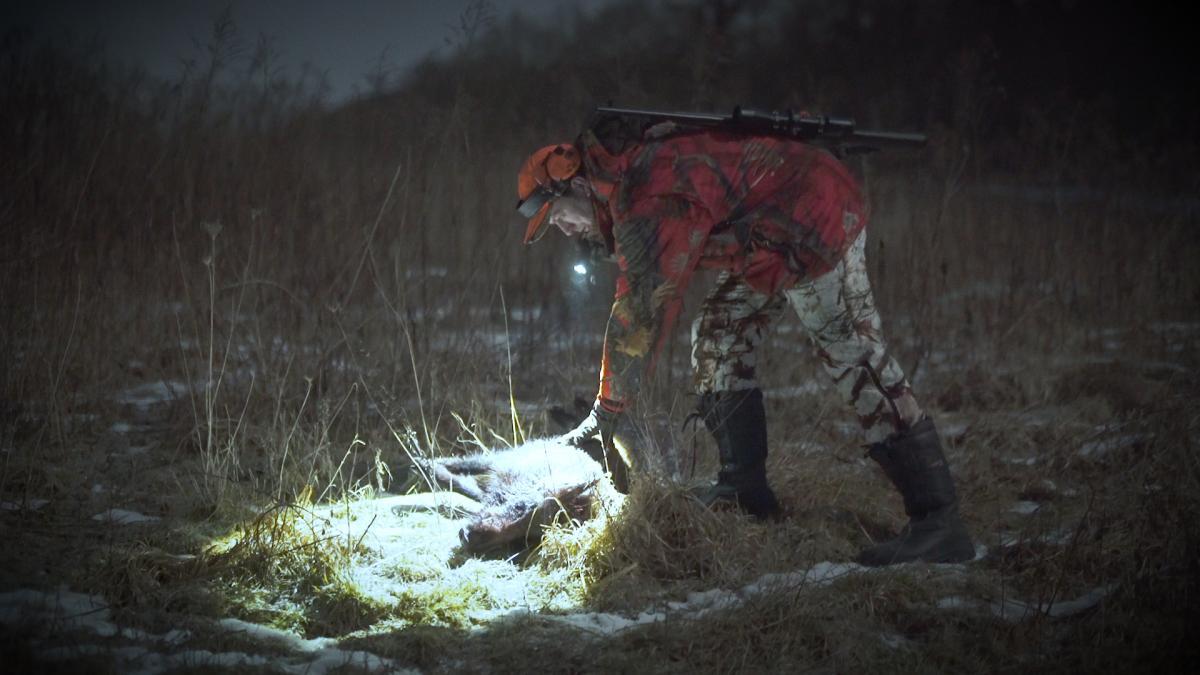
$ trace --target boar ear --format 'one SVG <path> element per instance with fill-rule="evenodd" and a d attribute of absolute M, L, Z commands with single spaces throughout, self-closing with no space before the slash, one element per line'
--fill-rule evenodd
<path fill-rule="evenodd" d="M 560 501 L 572 500 L 578 497 L 594 485 L 595 481 L 591 481 L 568 487 L 559 493 L 558 497 Z"/>
<path fill-rule="evenodd" d="M 554 495 L 546 499 L 541 509 L 546 512 L 544 517 L 549 521 L 560 511 L 564 511 L 572 518 L 579 518 L 582 505 L 579 503 L 580 497 L 595 485 L 595 480 L 571 486 L 559 491 Z"/>

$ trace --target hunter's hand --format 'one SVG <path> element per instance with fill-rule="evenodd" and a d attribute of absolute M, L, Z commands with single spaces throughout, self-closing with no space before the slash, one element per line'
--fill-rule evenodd
<path fill-rule="evenodd" d="M 600 440 L 606 450 L 612 447 L 612 435 L 619 414 L 606 411 L 597 402 L 593 406 L 592 410 L 586 418 L 573 430 L 559 437 L 563 443 L 580 449 L 593 439 Z"/>

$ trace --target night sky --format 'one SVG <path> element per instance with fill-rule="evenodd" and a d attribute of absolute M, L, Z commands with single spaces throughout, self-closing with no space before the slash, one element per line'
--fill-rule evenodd
<path fill-rule="evenodd" d="M 355 0 L 341 3 L 321 0 L 45 0 L 41 2 L 6 2 L 0 28 L 22 27 L 41 35 L 72 35 L 76 39 L 98 39 L 109 56 L 120 62 L 144 66 L 151 74 L 170 80 L 180 72 L 180 59 L 197 57 L 195 42 L 207 40 L 214 19 L 229 5 L 240 39 L 251 48 L 260 33 L 271 37 L 287 69 L 284 74 L 298 75 L 300 65 L 308 62 L 327 74 L 334 99 L 342 98 L 365 86 L 365 76 L 383 62 L 398 72 L 426 55 L 446 49 L 446 40 L 453 37 L 452 27 L 469 4 L 468 0 Z M 576 7 L 589 12 L 608 0 L 492 0 L 488 3 L 499 21 L 517 10 L 549 20 Z"/>
<path fill-rule="evenodd" d="M 333 100 L 343 99 L 366 86 L 367 74 L 382 68 L 397 76 L 423 56 L 448 53 L 447 40 L 454 38 L 454 26 L 470 0 L 356 0 L 336 3 L 323 0 L 104 0 L 46 0 L 39 2 L 8 2 L 0 18 L 0 29 L 24 28 L 40 36 L 70 35 L 74 41 L 97 40 L 112 60 L 145 67 L 150 73 L 167 80 L 178 78 L 183 57 L 204 61 L 197 45 L 209 37 L 213 20 L 230 6 L 242 45 L 249 50 L 261 34 L 271 37 L 287 76 L 296 77 L 305 62 L 327 75 Z M 906 22 L 902 30 L 933 35 L 895 35 L 898 40 L 968 41 L 996 47 L 998 75 L 1018 96 L 1047 97 L 1059 94 L 1091 96 L 1108 92 L 1126 114 L 1136 115 L 1140 105 L 1162 105 L 1164 95 L 1173 105 L 1194 103 L 1200 84 L 1191 65 L 1197 58 L 1196 41 L 1187 34 L 1187 24 L 1172 12 L 1113 2 L 991 0 L 962 3 L 913 2 L 913 14 L 942 14 L 948 21 L 935 27 Z M 487 4 L 498 21 L 517 11 L 550 22 L 577 8 L 591 13 L 611 0 L 489 0 Z"/>

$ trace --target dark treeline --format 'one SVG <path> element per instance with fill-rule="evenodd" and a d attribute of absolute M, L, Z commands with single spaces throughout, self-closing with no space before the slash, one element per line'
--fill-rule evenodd
<path fill-rule="evenodd" d="M 933 140 L 928 151 L 879 155 L 859 163 L 875 208 L 873 261 L 882 304 L 937 326 L 929 296 L 975 283 L 1005 283 L 1011 290 L 1000 301 L 951 318 L 956 329 L 988 333 L 1047 304 L 1059 316 L 1095 322 L 1178 313 L 1195 304 L 1198 280 L 1183 262 L 1195 252 L 1195 75 L 1185 69 L 1192 46 L 1167 27 L 1171 16 L 1148 17 L 1134 8 L 1067 2 L 677 0 L 651 3 L 620 0 L 587 15 L 563 9 L 551 20 L 492 16 L 486 2 L 472 2 L 448 55 L 427 59 L 400 77 L 366 73 L 367 91 L 348 102 L 333 106 L 318 75 L 281 72 L 268 43 L 238 35 L 235 16 L 225 14 L 174 83 L 104 66 L 102 52 L 10 33 L 0 49 L 0 229 L 4 349 L 50 344 L 71 325 L 102 337 L 179 330 L 141 310 L 168 301 L 190 301 L 196 325 L 203 325 L 208 284 L 224 303 L 249 287 L 245 309 L 272 323 L 269 333 L 331 328 L 331 318 L 347 306 L 384 319 L 362 322 L 363 340 L 391 364 L 408 363 L 400 328 L 414 332 L 413 348 L 427 349 L 424 317 L 465 317 L 467 299 L 498 307 L 501 284 L 511 305 L 559 307 L 566 242 L 550 237 L 534 256 L 520 246 L 520 223 L 513 211 L 516 166 L 533 147 L 573 137 L 596 103 L 720 111 L 739 104 L 853 115 L 863 127 L 927 131 Z M 1022 322 L 1059 340 L 1073 328 L 1055 322 Z M 345 336 L 333 332 L 318 340 L 328 361 Z"/>
<path fill-rule="evenodd" d="M 1191 150 L 1195 145 L 1196 76 L 1186 68 L 1191 47 L 1163 16 L 1153 17 L 1128 7 L 1066 2 L 957 2 L 698 0 L 657 3 L 615 2 L 590 16 L 563 10 L 551 21 L 517 15 L 490 22 L 486 3 L 473 3 L 478 29 L 454 34 L 458 46 L 448 58 L 428 59 L 398 81 L 370 77 L 370 92 L 332 112 L 315 79 L 282 77 L 267 47 L 250 48 L 229 16 L 218 21 L 211 42 L 174 83 L 156 83 L 107 70 L 94 53 L 39 47 L 17 33 L 6 36 L 3 62 L 4 176 L 11 202 L 3 225 L 18 231 L 5 240 L 16 256 L 44 247 L 24 236 L 20 213 L 36 214 L 37 231 L 54 233 L 55 245 L 105 246 L 153 220 L 156 232 L 170 216 L 186 226 L 201 220 L 239 222 L 253 212 L 295 216 L 285 231 L 370 221 L 397 164 L 407 164 L 408 203 L 396 205 L 409 219 L 440 220 L 442 190 L 472 193 L 452 220 L 510 221 L 509 195 L 489 194 L 485 188 L 511 181 L 512 168 L 533 145 L 573 136 L 593 105 L 604 103 L 722 111 L 736 104 L 811 110 L 856 117 L 862 126 L 926 130 L 935 136 L 934 160 L 968 145 L 972 170 L 1046 184 L 1189 194 L 1194 189 Z M 90 209 L 87 224 L 65 223 L 79 218 L 74 201 Z M 450 164 L 463 186 L 439 172 Z"/>

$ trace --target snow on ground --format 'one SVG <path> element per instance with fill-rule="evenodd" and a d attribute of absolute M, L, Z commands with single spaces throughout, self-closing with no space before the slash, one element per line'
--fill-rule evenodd
<path fill-rule="evenodd" d="M 1009 508 L 1010 512 L 1022 515 L 1030 515 L 1037 512 L 1042 507 L 1039 503 L 1032 501 L 1019 501 Z"/>
<path fill-rule="evenodd" d="M 49 503 L 47 499 L 34 498 L 30 498 L 22 501 L 0 501 L 0 511 L 38 511 Z"/>
<path fill-rule="evenodd" d="M 370 671 L 396 672 L 397 663 L 368 652 L 343 650 L 333 638 L 304 639 L 292 633 L 231 618 L 211 622 L 217 634 L 236 634 L 262 646 L 262 651 L 209 651 L 201 648 L 186 631 L 172 631 L 159 635 L 117 625 L 103 598 L 62 590 L 50 592 L 23 590 L 0 594 L 0 626 L 35 628 L 34 652 L 47 661 L 93 656 L 111 659 L 119 671 L 153 675 L 184 667 L 219 667 L 234 670 L 259 666 L 294 673 L 325 673 L 348 664 Z M 542 607 L 530 607 L 527 597 L 527 581 L 520 570 L 500 561 L 470 560 L 450 573 L 489 586 L 494 608 L 472 615 L 485 632 L 493 621 L 533 616 L 601 638 L 663 621 L 701 618 L 710 613 L 736 609 L 757 598 L 809 588 L 820 588 L 857 575 L 895 574 L 911 567 L 869 568 L 850 562 L 820 562 L 805 570 L 768 574 L 736 589 L 713 589 L 691 593 L 681 600 L 669 601 L 624 613 L 572 611 L 570 598 L 561 598 Z M 384 598 L 397 590 L 389 561 L 400 552 L 412 556 L 415 548 L 428 545 L 434 558 L 455 546 L 460 521 L 453 519 L 477 506 L 456 493 L 441 492 L 366 500 L 353 505 L 354 515 L 333 516 L 334 510 L 352 505 L 330 506 L 330 525 L 343 522 L 348 531 L 376 553 L 354 573 L 356 583 L 364 592 Z M 990 599 L 951 595 L 936 602 L 937 609 L 981 613 L 1012 622 L 1040 616 L 1063 617 L 1083 612 L 1099 604 L 1113 589 L 1103 586 L 1075 599 L 1030 602 L 1017 598 Z M 928 565 L 928 574 L 950 580 L 963 576 L 969 564 Z M 147 522 L 147 516 L 114 508 L 98 516 L 115 523 Z M 1046 534 L 1045 544 L 1069 540 L 1070 531 Z M 892 636 L 884 642 L 896 648 L 903 646 L 904 636 Z M 1034 540 L 1001 539 L 1001 547 Z M 976 561 L 986 557 L 988 548 L 978 545 Z M 426 531 L 428 541 L 413 535 Z"/>
<path fill-rule="evenodd" d="M 187 385 L 181 382 L 173 381 L 158 381 L 145 383 L 125 390 L 117 394 L 114 398 L 116 402 L 141 408 L 145 408 L 179 399 L 188 393 L 189 389 Z"/>
<path fill-rule="evenodd" d="M 960 596 L 949 596 L 938 601 L 937 608 L 947 610 L 987 611 L 997 618 L 1013 623 L 1038 616 L 1061 618 L 1077 614 L 1096 606 L 1115 589 L 1114 585 L 1095 588 L 1076 599 L 1039 603 L 1032 603 L 1012 598 L 1005 598 L 988 602 Z"/>
<path fill-rule="evenodd" d="M 1029 457 L 1006 457 L 1000 458 L 1003 463 L 1014 465 L 1032 466 L 1038 462 L 1038 458 L 1034 456 Z"/>
<path fill-rule="evenodd" d="M 158 517 L 145 515 L 134 511 L 116 508 L 112 508 L 92 516 L 92 520 L 118 525 L 125 525 L 151 523 L 159 521 Z"/>
<path fill-rule="evenodd" d="M 587 612 L 544 616 L 544 618 L 597 635 L 609 635 L 643 625 L 670 620 L 699 618 L 710 612 L 733 609 L 758 596 L 790 592 L 805 588 L 825 586 L 852 575 L 893 573 L 906 566 L 883 568 L 864 567 L 855 563 L 825 561 L 816 564 L 808 570 L 764 575 L 754 582 L 735 590 L 714 589 L 689 594 L 686 600 L 666 603 L 664 608 L 643 610 L 629 616 L 608 612 Z M 1096 606 L 1114 588 L 1102 586 L 1074 600 L 1038 603 L 1032 603 L 1013 598 L 988 602 L 972 598 L 953 596 L 938 600 L 937 608 L 949 610 L 985 611 L 1005 620 L 1015 622 L 1041 614 L 1057 618 L 1076 614 Z M 961 564 L 931 565 L 938 575 L 960 575 L 967 568 Z M 986 547 L 977 546 L 976 560 L 982 559 L 987 553 Z M 526 615 L 530 612 L 516 611 L 508 616 Z"/>
<path fill-rule="evenodd" d="M 1102 437 L 1085 443 L 1080 447 L 1078 452 L 1080 456 L 1091 459 L 1098 459 L 1115 450 L 1133 446 L 1145 442 L 1150 436 L 1140 433 L 1125 433 Z"/>
<path fill-rule="evenodd" d="M 250 667 L 268 667 L 282 672 L 318 675 L 349 665 L 373 672 L 406 673 L 392 661 L 364 651 L 349 651 L 338 648 L 334 640 L 326 638 L 305 640 L 286 632 L 233 619 L 215 621 L 213 627 L 220 632 L 248 637 L 265 647 L 286 650 L 286 655 L 260 655 L 238 651 L 220 652 L 184 647 L 194 636 L 179 629 L 156 635 L 134 628 L 123 628 L 114 623 L 106 601 L 99 596 L 76 593 L 64 589 L 48 592 L 25 589 L 0 594 L 0 624 L 9 629 L 22 628 L 35 631 L 31 646 L 38 657 L 46 662 L 89 657 L 112 658 L 116 672 L 154 675 L 186 667 L 223 667 L 235 669 Z M 70 640 L 58 639 L 67 634 L 71 634 Z M 90 643 L 88 635 L 98 641 Z"/>
<path fill-rule="evenodd" d="M 124 435 L 146 432 L 152 429 L 152 425 L 141 423 L 133 423 L 121 421 L 112 424 L 108 430 L 111 434 Z"/>
<path fill-rule="evenodd" d="M 945 292 L 934 301 L 940 305 L 944 306 L 966 301 L 982 299 L 993 299 L 1002 298 L 1005 294 L 1010 292 L 1010 286 L 1002 281 L 994 280 L 990 281 L 980 281 Z"/>
<path fill-rule="evenodd" d="M 770 398 L 782 400 L 787 400 L 794 397 L 804 395 L 816 395 L 833 391 L 833 385 L 823 381 L 811 380 L 798 385 L 775 387 L 763 389 L 763 394 Z"/>
<path fill-rule="evenodd" d="M 446 490 L 441 491 L 392 496 L 373 500 L 373 506 L 377 509 L 390 509 L 394 514 L 399 515 L 412 512 L 434 512 L 451 517 L 458 515 L 475 513 L 482 508 L 479 503 L 459 493 Z"/>
<path fill-rule="evenodd" d="M 999 537 L 999 544 L 1001 548 L 1008 548 L 1025 544 L 1035 544 L 1061 546 L 1070 543 L 1075 536 L 1076 528 L 1072 527 L 1065 527 L 1032 538 L 1012 535 L 1007 533 L 1001 533 Z"/>
<path fill-rule="evenodd" d="M 543 618 L 598 635 L 609 635 L 642 625 L 677 619 L 698 619 L 711 612 L 733 609 L 758 596 L 796 590 L 803 587 L 825 586 L 849 575 L 880 572 L 883 568 L 869 568 L 853 563 L 821 562 L 804 571 L 768 574 L 736 590 L 713 589 L 690 593 L 684 601 L 667 602 L 662 608 L 642 610 L 631 617 L 609 612 L 587 612 L 556 615 L 544 615 Z M 525 616 L 533 613 L 517 609 L 507 616 Z M 962 569 L 959 565 L 942 567 Z"/>

